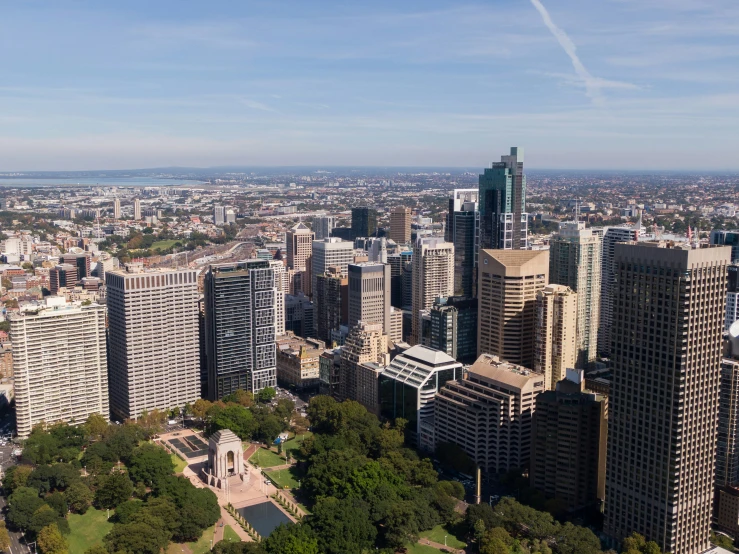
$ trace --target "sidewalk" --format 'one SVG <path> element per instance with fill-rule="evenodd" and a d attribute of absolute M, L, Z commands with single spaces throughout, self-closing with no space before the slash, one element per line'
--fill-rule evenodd
<path fill-rule="evenodd" d="M 450 552 L 458 554 L 465 554 L 465 549 L 458 549 L 438 543 L 425 538 L 421 538 L 418 540 L 418 544 L 435 548 L 439 550 L 444 551 Z"/>

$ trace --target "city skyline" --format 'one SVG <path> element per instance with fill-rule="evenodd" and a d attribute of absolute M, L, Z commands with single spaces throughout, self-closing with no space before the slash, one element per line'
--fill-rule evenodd
<path fill-rule="evenodd" d="M 690 0 L 613 0 L 595 5 L 531 0 L 490 5 L 443 2 L 374 3 L 372 7 L 327 3 L 184 5 L 131 3 L 110 8 L 82 2 L 71 8 L 44 3 L 6 7 L 3 45 L 15 55 L 5 60 L 0 113 L 0 171 L 119 169 L 137 167 L 252 165 L 432 166 L 485 167 L 512 143 L 526 147 L 529 168 L 608 169 L 737 169 L 731 146 L 738 118 L 736 80 L 731 69 L 736 44 L 736 5 L 724 0 L 707 5 Z"/>

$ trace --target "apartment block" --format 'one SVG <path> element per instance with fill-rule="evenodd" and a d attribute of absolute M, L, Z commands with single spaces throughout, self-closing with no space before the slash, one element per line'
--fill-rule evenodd
<path fill-rule="evenodd" d="M 341 356 L 341 370 L 339 392 L 340 398 L 361 401 L 362 398 L 377 396 L 362 389 L 358 380 L 358 365 L 367 362 L 386 363 L 388 350 L 388 336 L 384 333 L 382 324 L 376 323 L 366 323 L 360 321 L 357 325 L 351 328 L 343 346 Z M 371 405 L 366 407 L 376 412 L 375 407 Z"/>
<path fill-rule="evenodd" d="M 339 329 L 342 324 L 346 325 L 348 321 L 348 278 L 346 274 L 342 274 L 337 267 L 329 267 L 326 273 L 317 276 L 316 287 L 314 294 L 316 318 L 316 337 L 331 345 L 331 331 Z"/>
<path fill-rule="evenodd" d="M 411 344 L 421 344 L 422 311 L 430 309 L 437 298 L 452 296 L 454 287 L 454 245 L 437 237 L 418 238 L 414 246 L 412 266 L 412 278 L 413 282 L 412 293 L 412 325 Z"/>
<path fill-rule="evenodd" d="M 313 242 L 313 246 L 311 270 L 311 290 L 315 290 L 317 276 L 326 273 L 330 267 L 336 267 L 341 273 L 346 274 L 350 263 L 354 263 L 354 246 L 352 242 L 344 241 L 339 238 L 332 237 L 321 240 L 317 240 Z"/>
<path fill-rule="evenodd" d="M 577 294 L 568 287 L 563 285 L 548 285 L 537 293 L 536 307 L 537 313 L 537 328 L 535 342 L 535 351 L 534 370 L 544 375 L 545 379 L 545 386 L 547 390 L 554 390 L 557 383 L 565 379 L 568 368 L 574 368 L 577 356 Z"/>

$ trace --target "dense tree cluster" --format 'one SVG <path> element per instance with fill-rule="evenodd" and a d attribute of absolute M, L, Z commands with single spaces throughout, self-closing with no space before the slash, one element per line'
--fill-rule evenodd
<path fill-rule="evenodd" d="M 93 504 L 97 508 L 115 510 L 115 525 L 105 539 L 105 547 L 96 547 L 97 551 L 119 554 L 159 553 L 172 540 L 180 542 L 198 540 L 205 529 L 213 525 L 221 515 L 217 498 L 210 490 L 197 488 L 186 478 L 173 476 L 174 467 L 170 456 L 163 449 L 145 441 L 151 436 L 146 427 L 138 424 L 108 425 L 102 417 L 94 415 L 89 418 L 87 424 L 79 427 L 58 424 L 46 429 L 39 426 L 33 430 L 23 449 L 23 464 L 9 467 L 3 480 L 3 489 L 8 498 L 7 522 L 15 529 L 21 530 L 38 542 L 39 550 L 44 554 L 62 554 L 67 552 L 65 536 L 70 532 L 66 517 L 69 512 L 84 514 Z"/>

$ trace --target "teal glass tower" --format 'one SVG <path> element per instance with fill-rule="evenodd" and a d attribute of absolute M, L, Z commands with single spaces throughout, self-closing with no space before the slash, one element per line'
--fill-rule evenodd
<path fill-rule="evenodd" d="M 524 154 L 522 148 L 512 147 L 509 156 L 501 156 L 501 161 L 493 163 L 491 168 L 486 168 L 479 178 L 479 203 L 481 234 L 480 232 L 481 249 L 528 249 L 527 219 L 528 215 L 525 211 L 526 193 L 526 181 L 523 172 Z"/>

